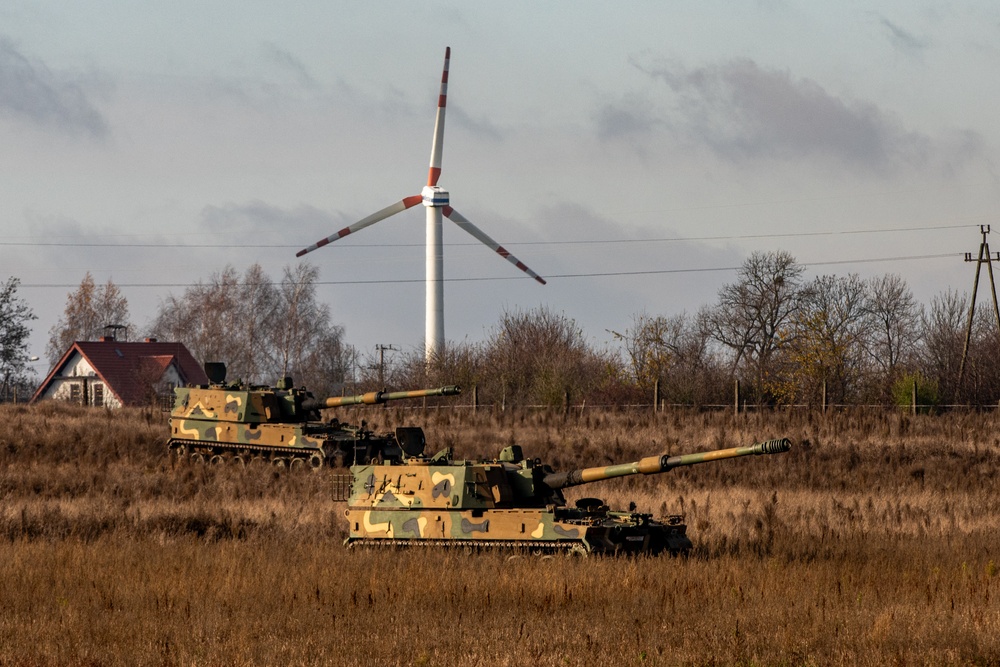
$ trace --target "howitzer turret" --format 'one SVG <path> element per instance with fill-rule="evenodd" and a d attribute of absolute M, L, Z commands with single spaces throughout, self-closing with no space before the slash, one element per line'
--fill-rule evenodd
<path fill-rule="evenodd" d="M 588 498 L 577 501 L 576 507 L 567 507 L 561 490 L 565 488 L 628 475 L 661 473 L 679 467 L 739 457 L 787 452 L 792 444 L 785 438 L 749 446 L 676 456 L 656 456 L 625 464 L 557 472 L 537 459 L 525 458 L 517 445 L 506 447 L 494 461 L 454 460 L 449 448 L 428 459 L 421 451 L 407 451 L 411 456 L 380 464 L 351 466 L 352 486 L 346 514 L 351 525 L 347 545 L 364 544 L 494 546 L 539 550 L 568 550 L 586 552 L 683 552 L 692 547 L 681 515 L 672 515 L 654 520 L 651 514 L 610 510 L 600 499 Z"/>
<path fill-rule="evenodd" d="M 176 388 L 173 407 L 171 411 L 169 449 L 183 459 L 220 463 L 229 461 L 240 465 L 268 462 L 279 466 L 319 468 L 328 465 L 348 465 L 398 457 L 416 447 L 423 448 L 423 433 L 419 428 L 399 427 L 392 433 L 377 434 L 366 429 L 364 421 L 359 427 L 343 424 L 338 419 L 322 422 L 319 411 L 328 408 L 360 404 L 381 404 L 389 401 L 423 397 L 458 395 L 460 389 L 456 386 L 395 392 L 373 392 L 352 396 L 317 399 L 304 388 L 294 386 L 291 378 L 284 377 L 273 387 L 225 381 L 225 367 L 217 363 L 210 368 L 211 384 Z"/>

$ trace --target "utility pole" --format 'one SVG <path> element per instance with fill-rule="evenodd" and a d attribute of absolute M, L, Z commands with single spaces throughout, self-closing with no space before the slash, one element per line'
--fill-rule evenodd
<path fill-rule="evenodd" d="M 376 344 L 376 350 L 378 351 L 379 357 L 378 375 L 379 379 L 379 387 L 383 389 L 385 388 L 384 376 L 385 354 L 386 351 L 399 351 L 399 349 L 390 344 L 391 345 Z"/>
<path fill-rule="evenodd" d="M 972 253 L 966 252 L 965 257 L 966 262 L 976 262 L 976 270 L 969 313 L 967 321 L 966 334 L 956 388 L 956 393 L 961 389 L 971 338 L 977 295 L 978 284 L 982 266 L 985 262 L 987 268 L 990 282 L 993 303 L 998 329 L 1000 331 L 1000 307 L 998 307 L 996 288 L 992 267 L 992 261 L 1000 262 L 1000 252 L 991 255 L 987 239 L 990 229 L 990 225 L 980 225 L 982 239 L 977 260 L 972 258 Z"/>

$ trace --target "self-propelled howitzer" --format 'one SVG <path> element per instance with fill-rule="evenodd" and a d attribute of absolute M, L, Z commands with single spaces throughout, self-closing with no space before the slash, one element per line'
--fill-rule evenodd
<path fill-rule="evenodd" d="M 679 456 L 654 456 L 626 464 L 557 472 L 537 459 L 524 458 L 518 445 L 505 448 L 497 459 L 489 461 L 455 460 L 447 449 L 429 459 L 419 454 L 388 463 L 351 466 L 352 486 L 346 515 L 350 523 L 347 545 L 468 546 L 507 547 L 546 551 L 612 552 L 683 553 L 692 547 L 681 515 L 673 515 L 654 520 L 651 514 L 611 510 L 598 498 L 583 498 L 568 508 L 561 492 L 564 488 L 627 475 L 658 474 L 676 467 L 746 456 L 788 452 L 790 440 L 782 439 L 747 446 Z"/>
<path fill-rule="evenodd" d="M 425 397 L 457 395 L 461 390 L 456 386 L 396 392 L 371 392 L 359 395 L 318 399 L 302 387 L 295 388 L 290 378 L 284 378 L 272 387 L 224 381 L 225 371 L 216 369 L 214 381 L 207 385 L 176 388 L 170 419 L 169 449 L 182 459 L 243 464 L 262 462 L 281 466 L 318 468 L 328 465 L 347 465 L 403 456 L 405 452 L 416 447 L 423 448 L 423 434 L 420 428 L 400 427 L 392 433 L 378 434 L 366 429 L 364 421 L 360 426 L 345 425 L 338 420 L 322 421 L 319 410 L 357 404 L 381 404 L 389 401 Z"/>

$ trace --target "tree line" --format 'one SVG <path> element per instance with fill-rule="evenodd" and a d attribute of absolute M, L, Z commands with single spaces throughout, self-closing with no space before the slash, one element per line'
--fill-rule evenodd
<path fill-rule="evenodd" d="M 495 404 L 558 405 L 569 395 L 573 404 L 650 404 L 656 387 L 660 401 L 670 404 L 700 406 L 732 404 L 735 382 L 740 381 L 742 398 L 748 405 L 910 405 L 915 387 L 918 405 L 926 408 L 956 404 L 995 405 L 1000 397 L 1000 370 L 994 362 L 1000 345 L 1000 325 L 989 310 L 981 309 L 972 320 L 967 357 L 961 384 L 959 374 L 970 310 L 968 296 L 950 289 L 934 297 L 928 305 L 919 304 L 905 281 L 894 273 L 863 279 L 856 274 L 819 276 L 806 281 L 803 268 L 787 251 L 755 252 L 741 266 L 734 281 L 720 288 L 716 302 L 691 313 L 667 315 L 635 314 L 626 329 L 612 332 L 615 344 L 605 348 L 593 347 L 573 320 L 546 308 L 503 313 L 485 342 L 451 344 L 440 360 L 429 368 L 415 352 L 397 366 L 395 382 L 414 384 L 424 378 L 443 381 L 453 378 L 477 387 L 480 400 Z"/>
<path fill-rule="evenodd" d="M 199 361 L 225 361 L 231 378 L 264 385 L 286 376 L 322 395 L 392 387 L 407 388 L 447 384 L 475 387 L 481 404 L 561 406 L 568 398 L 575 404 L 649 404 L 655 391 L 664 403 L 700 406 L 732 403 L 734 382 L 740 381 L 743 399 L 750 405 L 889 404 L 908 405 L 915 386 L 919 405 L 996 404 L 1000 394 L 1000 371 L 993 362 L 1000 342 L 1000 328 L 987 308 L 973 318 L 962 382 L 958 381 L 969 316 L 968 296 L 948 289 L 921 305 L 901 276 L 889 274 L 863 279 L 856 274 L 804 277 L 804 267 L 785 251 L 751 253 L 731 282 L 720 288 L 716 301 L 693 313 L 663 314 L 639 313 L 605 345 L 595 345 L 573 319 L 548 307 L 503 311 L 482 342 L 451 343 L 429 364 L 417 347 L 388 358 L 377 350 L 363 353 L 345 342 L 345 330 L 316 296 L 317 268 L 305 263 L 286 268 L 276 282 L 256 263 L 241 273 L 229 266 L 178 294 L 164 298 L 142 335 L 184 343 Z M 47 357 L 54 364 L 74 340 L 96 340 L 111 324 L 137 331 L 129 320 L 127 300 L 110 280 L 98 287 L 88 272 L 78 289 L 68 295 L 63 317 L 51 328 Z M 18 282 L 12 277 L 0 292 L 0 379 L 7 385 L 27 382 L 26 347 L 32 311 L 16 294 Z"/>

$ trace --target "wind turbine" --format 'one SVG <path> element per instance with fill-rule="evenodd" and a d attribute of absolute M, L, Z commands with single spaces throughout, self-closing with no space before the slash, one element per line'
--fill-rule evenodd
<path fill-rule="evenodd" d="M 449 192 L 438 186 L 441 170 L 450 52 L 450 47 L 446 47 L 445 57 L 437 109 L 427 184 L 418 195 L 409 196 L 389 206 L 378 211 L 298 252 L 295 256 L 300 257 L 310 252 L 398 213 L 422 203 L 426 210 L 426 299 L 425 322 L 425 355 L 429 362 L 442 352 L 444 344 L 443 287 L 442 216 L 447 217 L 465 231 L 490 248 L 543 285 L 547 282 L 458 212 L 450 204 Z"/>

